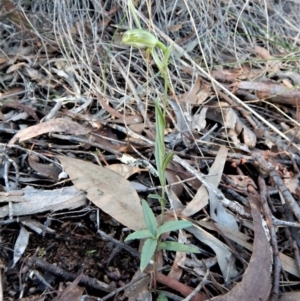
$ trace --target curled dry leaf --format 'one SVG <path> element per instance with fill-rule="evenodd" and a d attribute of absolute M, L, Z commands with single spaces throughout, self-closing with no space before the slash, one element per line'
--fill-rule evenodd
<path fill-rule="evenodd" d="M 200 76 L 199 78 L 198 76 L 195 83 L 189 91 L 184 93 L 180 95 L 178 95 L 179 102 L 185 104 L 187 103 L 193 105 L 199 105 L 201 104 L 212 94 L 209 86 L 201 82 Z"/>
<path fill-rule="evenodd" d="M 207 232 L 202 228 L 198 226 L 193 226 L 186 229 L 185 230 L 191 233 L 199 240 L 203 243 L 209 246 L 215 252 L 218 262 L 220 268 L 222 272 L 224 279 L 231 279 L 237 276 L 238 272 L 235 266 L 235 261 L 232 253 L 227 246 L 218 239 L 211 234 Z M 234 300 L 244 300 L 242 299 L 231 299 Z"/>
<path fill-rule="evenodd" d="M 125 178 L 126 179 L 133 175 L 134 174 L 142 171 L 146 171 L 146 169 L 140 169 L 139 167 L 127 165 L 125 164 L 114 164 L 104 167 L 107 168 L 119 174 Z"/>
<path fill-rule="evenodd" d="M 267 82 L 252 82 L 244 81 L 237 85 L 238 89 L 247 90 L 251 90 L 255 91 L 256 96 L 260 99 L 266 99 L 272 103 L 276 103 L 287 104 L 296 106 L 300 99 L 300 88 L 296 88 L 290 89 L 286 88 L 284 85 Z"/>
<path fill-rule="evenodd" d="M 218 103 L 216 102 L 210 102 L 210 104 L 216 105 L 220 105 L 223 107 L 217 110 L 215 109 L 209 109 L 206 114 L 207 118 L 211 119 L 224 125 L 228 130 L 229 135 L 235 146 L 244 148 L 238 137 L 240 135 L 242 136 L 245 146 L 244 145 L 245 151 L 249 151 L 247 147 L 251 147 L 251 148 L 255 147 L 257 141 L 256 136 L 252 130 L 247 127 L 232 108 L 230 108 L 228 104 L 223 102 Z"/>
<path fill-rule="evenodd" d="M 83 206 L 87 205 L 86 197 L 84 192 L 78 190 L 73 186 L 50 190 L 37 189 L 33 187 L 27 186 L 21 190 L 17 190 L 17 194 L 9 193 L 4 195 L 0 195 L 0 203 L 7 203 L 12 202 L 12 212 L 15 217 L 35 214 L 47 211 L 51 211 L 53 212 L 66 209 L 74 209 Z M 1 206 L 0 214 L 0 218 L 4 218 L 10 214 L 11 209 L 9 205 Z"/>
<path fill-rule="evenodd" d="M 238 231 L 236 231 L 229 227 L 223 226 L 222 227 L 222 233 L 233 241 L 242 246 L 246 249 L 252 252 L 253 250 L 253 244 L 248 242 L 252 239 L 247 235 Z M 300 278 L 300 273 L 297 268 L 296 260 L 286 255 L 281 252 L 279 252 L 279 256 L 282 264 L 283 269 L 287 272 L 299 278 Z M 214 231 L 215 229 L 211 222 L 198 221 L 199 225 L 206 228 Z M 248 225 L 248 222 L 244 220 L 244 224 L 247 228 L 252 229 L 253 229 L 253 227 L 252 223 Z"/>
<path fill-rule="evenodd" d="M 10 140 L 9 145 L 13 145 L 17 141 L 24 141 L 46 133 L 56 132 L 60 132 L 65 134 L 80 135 L 86 135 L 90 130 L 82 126 L 77 123 L 67 119 L 59 118 L 58 119 L 54 119 L 43 123 L 34 125 L 24 129 L 20 131 Z"/>
<path fill-rule="evenodd" d="M 255 46 L 254 48 L 254 52 L 260 57 L 266 60 L 268 60 L 268 66 L 269 72 L 277 72 L 280 68 L 282 64 L 282 61 L 280 60 L 275 60 L 275 57 L 271 56 L 269 51 L 268 50 L 264 48 L 259 46 Z"/>
<path fill-rule="evenodd" d="M 79 287 L 78 285 L 83 275 L 83 273 L 82 272 L 79 276 L 64 289 L 60 291 L 59 290 L 58 296 L 51 300 L 54 301 L 68 301 L 70 300 L 75 301 L 79 301 L 85 289 L 84 287 Z"/>
<path fill-rule="evenodd" d="M 28 162 L 31 168 L 40 175 L 51 179 L 56 181 L 57 180 L 60 173 L 61 173 L 61 169 L 57 166 L 53 164 L 45 164 L 39 163 L 39 159 L 37 156 L 31 155 L 28 158 Z"/>
<path fill-rule="evenodd" d="M 215 186 L 217 188 L 219 184 L 221 179 L 223 170 L 227 155 L 227 151 L 225 147 L 221 147 L 212 166 L 211 167 L 207 178 L 207 182 Z M 208 204 L 209 194 L 206 188 L 202 185 L 198 190 L 192 201 L 191 201 L 181 213 L 184 216 L 188 217 L 198 212 L 202 209 Z"/>
<path fill-rule="evenodd" d="M 255 234 L 253 246 L 253 252 L 248 266 L 244 274 L 241 282 L 225 295 L 212 298 L 213 301 L 229 301 L 233 300 L 254 301 L 260 300 L 264 301 L 268 300 L 272 285 L 271 284 L 271 279 L 272 255 L 271 248 L 262 223 L 263 221 L 256 200 L 251 196 L 249 196 L 249 200 L 251 207 L 252 215 L 254 223 L 254 230 Z"/>
<path fill-rule="evenodd" d="M 22 225 L 17 239 L 15 243 L 14 250 L 13 264 L 12 267 L 13 268 L 22 256 L 24 253 L 26 249 L 29 242 L 29 238 L 30 234 Z"/>
<path fill-rule="evenodd" d="M 134 275 L 132 279 L 133 282 L 137 278 L 142 278 L 132 285 L 124 290 L 124 294 L 128 299 L 128 301 L 146 300 L 145 301 L 149 300 L 150 295 L 148 285 L 149 287 L 149 278 L 147 277 L 143 277 L 143 278 L 140 277 L 146 273 L 142 273 L 139 268 Z"/>
<path fill-rule="evenodd" d="M 134 230 L 146 229 L 140 200 L 136 192 L 129 182 L 122 176 L 108 169 L 85 161 L 67 157 L 57 156 L 77 189 L 84 191 L 86 191 L 88 199 L 98 207 L 124 225 Z"/>
<path fill-rule="evenodd" d="M 288 292 L 282 293 L 284 294 L 280 297 L 279 301 L 296 301 L 300 300 L 300 292 L 294 291 L 296 292 Z"/>
<path fill-rule="evenodd" d="M 252 185 L 254 188 L 258 188 L 257 187 L 255 183 L 249 176 L 241 175 L 227 175 L 227 177 L 231 179 L 235 184 L 238 189 L 247 189 L 248 185 Z"/>
<path fill-rule="evenodd" d="M 210 214 L 212 218 L 218 225 L 223 226 L 228 226 L 233 229 L 235 230 L 239 229 L 236 221 L 234 217 L 229 213 L 227 211 L 224 206 L 219 200 L 216 196 L 215 193 L 210 192 L 209 190 L 210 208 Z M 221 146 L 219 151 L 218 152 L 217 156 L 216 161 L 218 160 L 219 164 L 218 163 L 219 170 L 217 174 L 219 181 L 220 181 L 223 172 L 223 168 L 225 164 L 227 156 L 228 150 L 225 146 Z"/>

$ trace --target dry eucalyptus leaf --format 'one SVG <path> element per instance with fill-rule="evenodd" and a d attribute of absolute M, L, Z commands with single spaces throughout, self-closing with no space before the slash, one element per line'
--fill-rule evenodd
<path fill-rule="evenodd" d="M 243 276 L 242 281 L 231 290 L 227 294 L 210 299 L 216 301 L 229 301 L 233 300 L 254 301 L 260 300 L 263 301 L 267 301 L 272 287 L 271 282 L 271 278 L 272 256 L 271 247 L 267 238 L 262 222 L 261 214 L 255 199 L 249 195 L 249 200 L 251 207 L 252 215 L 254 223 L 254 231 L 255 233 L 253 247 L 253 252 L 248 266 Z"/>
<path fill-rule="evenodd" d="M 19 260 L 21 258 L 27 247 L 29 240 L 30 233 L 22 226 L 21 226 L 19 234 L 17 239 L 15 243 L 14 250 L 13 264 L 12 267 L 12 269 Z"/>
<path fill-rule="evenodd" d="M 238 116 L 234 109 L 230 108 L 227 103 L 223 102 L 218 103 L 216 102 L 211 102 L 209 104 L 223 106 L 219 109 L 209 109 L 207 112 L 207 118 L 211 119 L 224 125 L 224 127 L 228 129 L 227 133 L 235 145 L 236 146 L 245 150 L 249 152 L 248 147 L 254 148 L 256 144 L 256 136 L 252 130 L 248 128 Z M 240 142 L 239 135 L 243 137 L 244 145 Z"/>
<path fill-rule="evenodd" d="M 151 295 L 148 288 L 149 284 L 149 278 L 147 277 L 143 277 L 132 285 L 124 290 L 124 294 L 128 299 L 128 301 L 148 301 L 152 300 Z M 140 269 L 138 269 L 132 279 L 133 280 L 140 277 L 145 274 L 140 271 Z"/>
<path fill-rule="evenodd" d="M 54 163 L 48 164 L 50 163 L 45 164 L 39 163 L 39 159 L 38 157 L 34 155 L 30 155 L 28 158 L 28 163 L 31 168 L 39 175 L 49 178 L 56 181 L 58 178 L 58 177 L 62 170 L 56 165 L 52 164 Z"/>
<path fill-rule="evenodd" d="M 211 167 L 208 176 L 206 180 L 208 183 L 213 184 L 216 188 L 219 185 L 227 155 L 227 151 L 225 147 L 221 147 L 212 166 Z M 192 215 L 198 212 L 202 209 L 208 204 L 209 194 L 206 188 L 202 185 L 198 190 L 192 201 L 188 204 L 181 214 L 187 217 Z"/>
<path fill-rule="evenodd" d="M 125 164 L 112 164 L 110 165 L 105 167 L 121 175 L 122 176 L 126 179 L 128 178 L 134 174 L 142 171 L 146 171 L 146 169 L 140 169 L 139 167 L 127 165 Z"/>
<path fill-rule="evenodd" d="M 202 130 L 206 127 L 206 113 L 208 109 L 207 107 L 203 107 L 200 112 L 201 113 L 193 115 L 192 120 L 192 129 L 200 132 Z"/>
<path fill-rule="evenodd" d="M 238 89 L 245 90 L 251 90 L 255 91 L 256 96 L 260 99 L 268 99 L 269 102 L 276 103 L 287 104 L 296 106 L 300 98 L 300 89 L 296 88 L 290 89 L 285 87 L 284 85 L 271 82 L 253 82 L 243 81 L 237 84 Z"/>
<path fill-rule="evenodd" d="M 178 98 L 180 102 L 185 104 L 186 103 L 193 105 L 199 105 L 203 103 L 211 94 L 210 87 L 207 85 L 202 83 L 200 77 L 197 77 L 195 84 L 189 90 L 189 91 L 184 93 L 180 95 L 178 95 Z"/>
<path fill-rule="evenodd" d="M 215 194 L 210 191 L 207 192 L 209 192 L 210 214 L 212 218 L 219 226 L 223 226 L 224 225 L 229 227 L 235 230 L 238 230 L 238 226 L 236 221 L 234 217 L 229 213 L 227 211 L 224 206 L 219 200 L 216 196 Z M 228 151 L 226 147 L 222 146 L 221 146 L 218 152 L 215 162 L 217 161 L 218 171 L 216 172 L 216 176 L 220 182 L 222 176 L 223 170 L 226 160 Z"/>
<path fill-rule="evenodd" d="M 253 247 L 252 243 L 249 243 L 250 239 L 251 238 L 247 235 L 238 231 L 232 230 L 231 228 L 224 226 L 222 226 L 222 231 L 225 236 L 229 238 L 233 241 L 242 246 L 246 249 L 252 252 L 253 248 Z M 296 260 L 286 255 L 281 252 L 279 252 L 279 256 L 281 261 L 283 270 L 299 278 L 300 278 L 300 273 L 297 268 Z M 198 222 L 201 226 L 211 230 L 214 231 L 215 229 L 211 222 L 198 221 Z M 251 222 L 251 227 L 248 228 L 253 229 L 253 225 Z M 244 223 L 244 225 L 246 224 L 248 223 Z"/>
<path fill-rule="evenodd" d="M 227 246 L 214 236 L 211 234 L 205 231 L 202 227 L 198 226 L 193 226 L 186 229 L 185 230 L 191 233 L 199 240 L 203 243 L 209 246 L 216 254 L 219 266 L 225 279 L 231 279 L 235 277 L 239 274 L 235 266 L 235 262 L 234 257 L 232 253 Z M 242 299 L 231 299 L 234 300 L 244 300 Z"/>
<path fill-rule="evenodd" d="M 129 181 L 120 175 L 108 169 L 85 161 L 67 157 L 57 156 L 66 171 L 77 189 L 84 191 L 86 191 L 88 199 L 94 203 L 98 207 L 124 225 L 134 230 L 146 229 L 146 227 L 139 197 Z"/>
<path fill-rule="evenodd" d="M 46 133 L 56 132 L 60 132 L 64 134 L 79 135 L 83 135 L 88 134 L 90 130 L 82 126 L 77 123 L 67 119 L 60 118 L 54 119 L 46 122 L 34 125 L 19 131 L 14 137 L 10 140 L 9 145 L 13 145 L 17 141 L 24 141 Z"/>
<path fill-rule="evenodd" d="M 39 213 L 47 211 L 57 211 L 65 209 L 74 209 L 83 206 L 87 204 L 86 198 L 84 192 L 78 190 L 73 186 L 66 187 L 58 189 L 48 190 L 37 189 L 33 187 L 28 186 L 21 190 L 18 190 L 16 194 L 11 194 L 1 195 L 0 199 L 0 203 L 7 203 L 12 202 L 12 212 L 15 217 L 20 216 L 29 215 Z M 3 218 L 9 215 L 10 211 L 9 205 L 1 206 L 0 214 L 0 218 Z"/>
<path fill-rule="evenodd" d="M 70 301 L 70 300 L 74 301 L 78 301 L 82 299 L 82 295 L 85 289 L 84 287 L 79 287 L 78 285 L 81 279 L 82 279 L 83 273 L 81 273 L 77 278 L 66 287 L 62 290 L 59 291 L 58 294 L 52 301 Z"/>

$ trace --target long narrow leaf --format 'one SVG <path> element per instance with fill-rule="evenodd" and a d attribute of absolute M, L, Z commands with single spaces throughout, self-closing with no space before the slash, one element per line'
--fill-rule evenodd
<path fill-rule="evenodd" d="M 180 220 L 176 220 L 172 221 L 166 222 L 164 224 L 159 227 L 158 232 L 158 236 L 162 234 L 163 233 L 171 231 L 178 231 L 176 230 L 187 228 L 192 226 L 193 224 L 189 221 Z"/>
<path fill-rule="evenodd" d="M 151 54 L 160 72 L 163 73 L 164 66 L 162 61 L 160 60 L 156 51 L 155 48 L 152 48 L 151 50 Z"/>
<path fill-rule="evenodd" d="M 146 225 L 148 230 L 149 230 L 153 237 L 156 237 L 157 233 L 158 226 L 157 221 L 155 217 L 153 212 L 148 204 L 145 200 L 142 200 L 142 207 L 143 213 L 145 220 Z"/>
<path fill-rule="evenodd" d="M 150 238 L 148 238 L 145 242 L 143 247 L 142 249 L 140 265 L 140 268 L 142 272 L 146 268 L 150 261 L 153 256 L 157 246 L 157 240 L 154 240 Z"/>
<path fill-rule="evenodd" d="M 162 242 L 158 245 L 157 249 L 162 249 L 170 251 L 188 252 L 191 253 L 200 253 L 199 249 L 193 246 L 191 246 L 185 245 L 181 243 L 175 242 L 165 241 L 167 242 Z"/>
<path fill-rule="evenodd" d="M 152 234 L 148 229 L 143 229 L 145 230 L 140 230 L 130 234 L 131 235 L 128 235 L 124 241 L 126 242 L 127 241 L 136 239 L 140 239 L 151 238 L 149 237 L 155 238 Z"/>
<path fill-rule="evenodd" d="M 156 125 L 156 129 L 155 150 L 155 156 L 157 169 L 161 185 L 164 187 L 166 182 L 165 177 L 165 172 L 162 167 L 163 166 L 163 162 L 165 155 L 164 133 L 165 125 L 165 119 L 163 115 L 158 101 L 156 99 L 155 101 L 155 107 Z"/>
<path fill-rule="evenodd" d="M 163 174 L 162 165 L 162 158 L 159 148 L 159 144 L 158 146 L 156 142 L 155 147 L 155 157 L 157 169 L 158 174 L 161 185 L 163 186 L 164 172 Z"/>
<path fill-rule="evenodd" d="M 171 161 L 174 155 L 172 152 L 170 152 L 164 157 L 162 165 L 162 170 L 165 171 L 168 165 Z"/>
<path fill-rule="evenodd" d="M 155 100 L 155 107 L 156 125 L 157 134 L 156 132 L 157 136 L 158 135 L 160 143 L 164 146 L 164 130 L 166 125 L 165 122 L 165 117 L 164 117 L 158 102 L 159 101 Z"/>

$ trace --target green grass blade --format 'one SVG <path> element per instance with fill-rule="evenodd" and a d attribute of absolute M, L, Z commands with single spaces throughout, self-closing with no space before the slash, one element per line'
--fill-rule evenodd
<path fill-rule="evenodd" d="M 145 220 L 146 225 L 148 230 L 149 230 L 153 237 L 156 237 L 157 233 L 158 226 L 157 221 L 155 217 L 153 212 L 148 204 L 145 200 L 142 200 L 142 207 L 143 213 Z"/>
<path fill-rule="evenodd" d="M 131 235 L 128 235 L 124 241 L 126 242 L 127 241 L 137 239 L 141 239 L 150 238 L 150 237 L 154 238 L 152 234 L 148 229 L 143 229 L 145 230 L 140 230 L 130 234 Z"/>
<path fill-rule="evenodd" d="M 164 224 L 159 227 L 158 231 L 158 235 L 162 235 L 161 234 L 166 232 L 175 231 L 186 228 L 191 227 L 193 224 L 189 221 L 178 220 L 174 220 L 174 221 L 165 222 Z"/>
<path fill-rule="evenodd" d="M 184 245 L 184 244 L 176 242 L 166 241 L 167 242 L 162 242 L 158 245 L 157 249 L 162 249 L 170 251 L 188 252 L 191 253 L 200 253 L 199 249 L 193 246 Z"/>
<path fill-rule="evenodd" d="M 146 268 L 153 256 L 157 246 L 157 240 L 154 240 L 150 238 L 148 238 L 145 242 L 143 247 L 142 249 L 140 267 L 141 271 L 143 272 L 145 268 Z"/>

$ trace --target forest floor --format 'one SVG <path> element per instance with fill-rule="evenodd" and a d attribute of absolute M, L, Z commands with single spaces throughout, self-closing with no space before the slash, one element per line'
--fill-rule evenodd
<path fill-rule="evenodd" d="M 300 185 L 300 63 L 300 4 L 296 1 L 224 1 L 174 0 L 152 1 L 119 0 L 115 1 L 37 1 L 21 1 L 1 0 L 0 6 L 0 300 L 62 301 L 147 300 L 300 300 Z M 159 65 L 167 54 L 159 49 L 150 55 L 146 48 L 124 43 L 124 33 L 133 28 L 145 29 L 171 50 L 165 74 Z M 147 240 L 160 246 L 176 245 L 199 253 L 155 249 L 151 251 L 146 239 L 124 241 L 131 232 L 162 225 L 179 225 L 178 220 L 190 226 L 168 228 L 160 237 Z M 163 168 L 159 156 L 169 155 L 170 162 Z M 148 252 L 147 268 L 141 270 Z M 166 115 L 161 118 L 158 112 L 165 110 Z"/>

